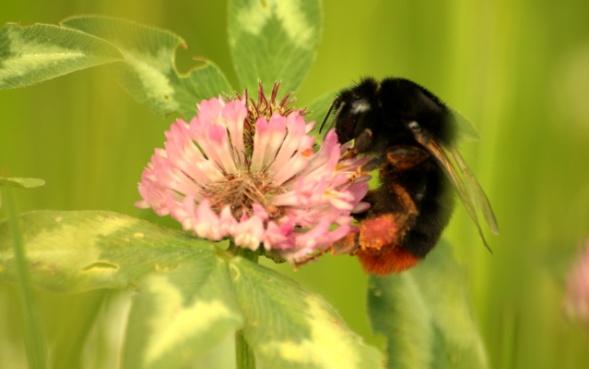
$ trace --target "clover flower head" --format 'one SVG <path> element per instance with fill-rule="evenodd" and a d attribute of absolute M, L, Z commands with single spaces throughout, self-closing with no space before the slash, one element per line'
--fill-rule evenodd
<path fill-rule="evenodd" d="M 567 279 L 567 291 L 565 305 L 566 312 L 570 317 L 589 324 L 589 243 L 588 243 L 583 253 L 577 262 L 573 267 Z"/>
<path fill-rule="evenodd" d="M 139 188 L 142 199 L 137 205 L 142 208 L 151 208 L 161 216 L 170 215 L 199 237 L 214 240 L 231 238 L 236 246 L 255 250 L 260 247 L 293 263 L 299 264 L 309 260 L 325 250 L 353 229 L 352 212 L 366 210 L 367 204 L 361 201 L 368 189 L 368 176 L 361 170 L 366 161 L 360 158 L 342 158 L 343 150 L 333 129 L 328 132 L 319 148 L 310 134 L 315 122 L 306 122 L 303 111 L 289 108 L 288 96 L 278 103 L 276 99 L 279 85 L 275 86 L 268 98 L 261 87 L 256 102 L 245 95 L 234 99 L 213 98 L 198 103 L 198 114 L 189 121 L 177 120 L 165 134 L 166 140 L 164 148 L 157 149 L 143 173 Z"/>

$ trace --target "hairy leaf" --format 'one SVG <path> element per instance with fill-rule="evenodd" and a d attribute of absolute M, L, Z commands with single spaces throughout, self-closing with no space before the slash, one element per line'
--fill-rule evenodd
<path fill-rule="evenodd" d="M 385 277 L 371 277 L 368 297 L 369 311 L 373 329 L 388 338 L 388 368 L 400 369 L 461 368 L 482 369 L 488 367 L 486 352 L 477 328 L 473 320 L 464 286 L 464 275 L 453 259 L 450 246 L 442 241 L 419 266 L 410 271 Z"/>
<path fill-rule="evenodd" d="M 314 58 L 321 31 L 321 5 L 319 0 L 230 0 L 228 25 L 229 43 L 236 71 L 243 87 L 253 91 L 257 89 L 258 81 L 262 81 L 266 90 L 270 89 L 273 82 L 278 81 L 282 83 L 282 92 L 290 92 L 296 90 L 306 74 Z"/>

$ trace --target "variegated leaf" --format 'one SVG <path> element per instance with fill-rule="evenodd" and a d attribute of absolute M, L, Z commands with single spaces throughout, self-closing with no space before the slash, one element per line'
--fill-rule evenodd
<path fill-rule="evenodd" d="M 119 82 L 138 101 L 160 113 L 167 114 L 179 113 L 185 116 L 192 116 L 195 112 L 196 103 L 205 98 L 232 93 L 233 89 L 219 68 L 208 60 L 184 74 L 178 72 L 174 62 L 176 50 L 179 46 L 185 47 L 184 41 L 178 36 L 170 32 L 119 19 L 97 16 L 86 16 L 66 19 L 61 26 L 39 24 L 24 27 L 12 23 L 0 28 L 0 89 L 27 86 L 79 70 L 113 62 L 119 72 Z"/>
<path fill-rule="evenodd" d="M 142 220 L 116 213 L 96 211 L 34 211 L 18 217 L 33 280 L 38 286 L 61 292 L 80 292 L 102 288 L 124 288 L 135 285 L 141 277 L 150 272 L 174 268 L 187 259 L 197 258 L 214 253 L 214 247 L 208 242 L 190 237 L 184 233 L 163 228 Z M 5 221 L 0 226 L 0 277 L 11 278 L 14 274 L 14 260 L 10 243 L 10 229 Z"/>
<path fill-rule="evenodd" d="M 121 64 L 120 73 L 120 80 L 123 87 L 140 102 L 159 112 L 166 113 L 180 112 L 185 116 L 194 116 L 196 103 L 203 99 L 233 92 L 231 86 L 219 68 L 212 62 L 204 60 L 201 65 L 183 75 L 178 72 L 175 65 L 175 54 L 178 47 L 186 48 L 186 43 L 180 36 L 168 31 L 120 19 L 100 16 L 82 16 L 69 18 L 62 22 L 64 26 L 82 31 L 107 41 L 116 47 L 122 55 L 125 62 Z"/>
<path fill-rule="evenodd" d="M 277 81 L 281 82 L 283 92 L 290 92 L 297 89 L 307 72 L 314 58 L 321 31 L 321 0 L 230 0 L 228 27 L 230 49 L 232 54 L 234 65 L 242 87 L 255 91 L 258 85 L 258 81 L 262 81 L 266 90 L 270 89 L 272 84 Z"/>
<path fill-rule="evenodd" d="M 20 87 L 30 85 L 54 78 L 79 70 L 119 60 L 122 56 L 113 46 L 102 40 L 82 32 L 53 25 L 37 24 L 25 27 L 15 24 L 8 24 L 0 28 L 0 89 Z"/>
<path fill-rule="evenodd" d="M 321 297 L 306 291 L 294 282 L 268 269 L 232 254 L 203 240 L 196 239 L 182 232 L 165 229 L 142 220 L 108 212 L 82 211 L 67 212 L 41 211 L 24 214 L 19 219 L 32 277 L 36 286 L 69 293 L 100 289 L 130 289 L 134 294 L 126 329 L 122 359 L 123 368 L 160 369 L 200 368 L 199 356 L 241 327 L 255 354 L 258 368 L 380 368 L 382 363 L 380 353 L 362 342 Z M 0 227 L 0 279 L 14 280 L 15 272 L 14 259 L 10 246 L 10 232 L 5 222 Z"/>
<path fill-rule="evenodd" d="M 388 341 L 388 369 L 444 369 L 448 368 L 481 369 L 488 368 L 486 351 L 471 312 L 465 290 L 463 273 L 453 258 L 450 245 L 441 241 L 422 264 L 410 271 L 385 277 L 371 277 L 368 295 L 369 314 L 375 331 L 384 335 Z"/>
<path fill-rule="evenodd" d="M 140 291 L 135 298 L 130 312 L 123 354 L 123 368 L 133 369 L 140 368 L 159 369 L 198 368 L 196 358 L 213 347 L 243 325 L 243 319 L 234 298 L 226 262 L 214 254 L 202 254 L 199 258 L 188 261 L 172 271 L 151 274 L 140 284 Z"/>
<path fill-rule="evenodd" d="M 241 258 L 235 258 L 228 263 L 238 300 L 245 319 L 244 336 L 252 347 L 256 358 L 256 368 L 261 369 L 279 368 L 284 369 L 335 369 L 383 368 L 383 362 L 380 353 L 375 349 L 365 344 L 360 337 L 347 328 L 338 315 L 320 296 L 307 292 L 294 282 L 272 271 Z"/>

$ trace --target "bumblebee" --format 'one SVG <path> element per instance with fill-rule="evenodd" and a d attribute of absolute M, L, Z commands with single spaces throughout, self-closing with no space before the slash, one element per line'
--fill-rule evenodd
<path fill-rule="evenodd" d="M 336 114 L 332 122 L 341 143 L 354 142 L 345 155 L 369 155 L 379 172 L 380 186 L 368 192 L 364 200 L 372 205 L 367 211 L 356 215 L 359 229 L 333 246 L 335 253 L 349 253 L 357 256 L 367 272 L 382 275 L 400 272 L 414 266 L 435 246 L 448 223 L 453 209 L 453 193 L 457 194 L 474 223 L 485 246 L 490 250 L 479 220 L 480 214 L 493 233 L 498 233 L 497 221 L 486 195 L 464 160 L 455 147 L 458 129 L 463 120 L 432 93 L 415 82 L 401 78 L 388 78 L 381 81 L 369 78 L 352 87 L 341 91 L 333 102 L 321 126 L 321 131 L 331 115 Z"/>

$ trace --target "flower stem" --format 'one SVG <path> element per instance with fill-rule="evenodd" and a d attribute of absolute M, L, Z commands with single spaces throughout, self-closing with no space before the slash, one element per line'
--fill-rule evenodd
<path fill-rule="evenodd" d="M 235 343 L 236 365 L 236 369 L 255 369 L 255 358 L 254 353 L 249 345 L 246 340 L 242 329 L 235 332 Z"/>
<path fill-rule="evenodd" d="M 244 335 L 244 329 L 240 329 L 235 332 L 235 344 L 236 366 L 237 369 L 254 369 L 256 368 L 254 352 L 249 345 Z M 251 261 L 254 263 L 258 263 L 258 253 L 254 251 L 236 246 L 231 240 L 230 243 L 229 250 L 233 255 L 242 257 Z"/>
<path fill-rule="evenodd" d="M 255 263 L 258 263 L 258 259 L 259 253 L 246 248 L 239 247 L 237 246 L 231 241 L 228 250 L 231 253 L 236 256 L 240 256 L 251 261 Z"/>

